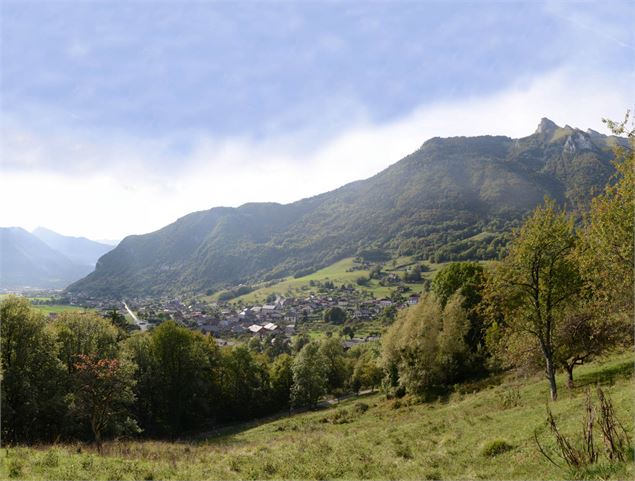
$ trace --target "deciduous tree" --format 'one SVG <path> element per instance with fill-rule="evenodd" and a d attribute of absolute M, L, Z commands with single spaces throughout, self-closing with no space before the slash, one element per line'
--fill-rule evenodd
<path fill-rule="evenodd" d="M 490 302 L 496 302 L 503 321 L 499 328 L 504 330 L 503 340 L 516 336 L 528 336 L 536 341 L 543 359 L 552 399 L 557 399 L 557 388 L 555 379 L 557 343 L 556 330 L 580 291 L 581 281 L 577 265 L 572 255 L 576 242 L 573 220 L 557 208 L 554 201 L 546 200 L 545 205 L 538 207 L 515 235 L 509 247 L 509 253 L 496 268 L 489 281 L 488 292 Z M 516 344 L 510 343 L 518 348 L 528 343 Z M 498 324 L 502 319 L 494 319 Z"/>

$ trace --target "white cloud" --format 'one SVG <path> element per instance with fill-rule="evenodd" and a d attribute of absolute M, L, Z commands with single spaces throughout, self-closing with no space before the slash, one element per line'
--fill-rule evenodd
<path fill-rule="evenodd" d="M 45 136 L 14 122 L 5 123 L 3 147 L 2 188 L 0 192 L 0 225 L 20 225 L 28 228 L 43 225 L 66 234 L 113 238 L 157 229 L 190 212 L 220 205 L 235 206 L 252 201 L 288 202 L 336 188 L 348 182 L 371 176 L 418 148 L 429 137 L 440 136 L 494 134 L 521 137 L 532 133 L 542 116 L 547 116 L 557 123 L 604 131 L 601 117 L 621 118 L 634 100 L 630 95 L 633 78 L 582 77 L 574 71 L 562 69 L 488 96 L 422 106 L 395 122 L 378 125 L 362 120 L 316 147 L 311 139 L 292 134 L 259 140 L 240 138 L 220 139 L 200 134 L 187 137 L 188 148 L 174 151 L 173 145 L 183 141 L 185 134 L 163 139 L 134 139 L 118 136 L 79 135 L 77 139 L 70 133 Z M 51 169 L 58 158 L 61 165 L 72 165 L 72 169 Z"/>

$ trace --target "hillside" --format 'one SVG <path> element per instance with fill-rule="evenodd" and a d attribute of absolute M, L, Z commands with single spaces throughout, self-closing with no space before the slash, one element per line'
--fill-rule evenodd
<path fill-rule="evenodd" d="M 336 190 L 286 205 L 271 203 L 250 203 L 237 208 L 220 207 L 190 214 L 153 233 L 125 238 L 116 248 L 101 258 L 93 273 L 68 288 L 74 294 L 116 297 L 142 295 L 158 295 L 180 292 L 211 292 L 227 286 L 304 275 L 368 248 L 380 248 L 394 255 L 417 255 L 435 261 L 495 258 L 505 241 L 505 233 L 547 195 L 574 209 L 584 208 L 592 192 L 600 190 L 612 173 L 610 146 L 620 139 L 569 127 L 562 128 L 544 118 L 533 135 L 519 139 L 497 136 L 434 138 L 427 141 L 418 150 L 371 178 L 346 185 Z"/>
<path fill-rule="evenodd" d="M 21 228 L 15 227 L 0 228 L 0 287 L 12 289 L 26 287 L 49 288 L 63 288 L 91 271 L 91 267 L 76 265 L 67 257 L 52 248 L 34 235 Z"/>
<path fill-rule="evenodd" d="M 90 446 L 64 445 L 34 448 L 7 448 L 0 452 L 2 478 L 39 479 L 393 479 L 580 479 L 633 479 L 633 458 L 626 463 L 609 466 L 604 462 L 583 474 L 552 466 L 538 451 L 533 437 L 537 428 L 542 444 L 551 450 L 555 445 L 545 428 L 545 403 L 548 396 L 547 384 L 540 375 L 529 379 L 506 378 L 477 390 L 477 386 L 465 386 L 463 390 L 434 403 L 410 404 L 405 400 L 387 401 L 379 394 L 349 400 L 323 410 L 223 429 L 195 440 L 180 440 L 174 443 L 155 441 L 111 441 L 104 446 L 104 456 L 99 456 Z M 558 377 L 562 395 L 551 407 L 561 430 L 568 436 L 579 436 L 582 425 L 585 390 L 599 381 L 612 401 L 618 418 L 633 436 L 633 355 L 628 353 L 611 357 L 607 360 L 578 368 L 576 388 L 570 391 L 564 387 L 564 379 Z M 484 453 L 484 446 L 496 439 L 510 444 L 507 451 L 489 456 Z"/>
<path fill-rule="evenodd" d="M 48 229 L 42 227 L 38 227 L 31 233 L 55 250 L 59 252 L 77 265 L 82 266 L 94 267 L 98 259 L 103 255 L 113 249 L 113 245 L 108 245 L 93 241 L 83 237 L 77 237 L 65 236 Z"/>

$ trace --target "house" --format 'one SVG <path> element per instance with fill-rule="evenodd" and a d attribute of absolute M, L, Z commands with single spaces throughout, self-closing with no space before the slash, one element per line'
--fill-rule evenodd
<path fill-rule="evenodd" d="M 410 306 L 418 304 L 419 300 L 419 296 L 415 295 L 411 295 L 407 301 L 408 305 Z"/>
<path fill-rule="evenodd" d="M 260 333 L 260 332 L 263 328 L 263 326 L 252 324 L 247 328 L 251 333 L 255 334 Z"/>
<path fill-rule="evenodd" d="M 365 341 L 363 339 L 355 338 L 352 339 L 343 341 L 342 344 L 344 350 L 348 350 L 352 347 Z"/>
<path fill-rule="evenodd" d="M 266 324 L 262 327 L 266 330 L 272 332 L 270 331 L 274 331 L 279 327 L 275 324 L 270 322 Z"/>
<path fill-rule="evenodd" d="M 392 301 L 388 299 L 383 299 L 379 300 L 379 306 L 382 308 L 388 307 L 392 305 Z"/>

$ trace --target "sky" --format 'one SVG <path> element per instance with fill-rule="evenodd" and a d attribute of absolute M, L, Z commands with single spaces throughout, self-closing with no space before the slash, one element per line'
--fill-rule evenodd
<path fill-rule="evenodd" d="M 197 1 L 0 1 L 0 226 L 46 227 L 66 235 L 112 240 L 153 231 L 192 211 L 256 201 L 291 202 L 376 174 L 435 136 L 496 134 L 520 137 L 532 134 L 542 117 L 576 127 L 608 133 L 601 118 L 621 119 L 635 102 L 635 1 L 409 1 L 219 2 Z"/>

